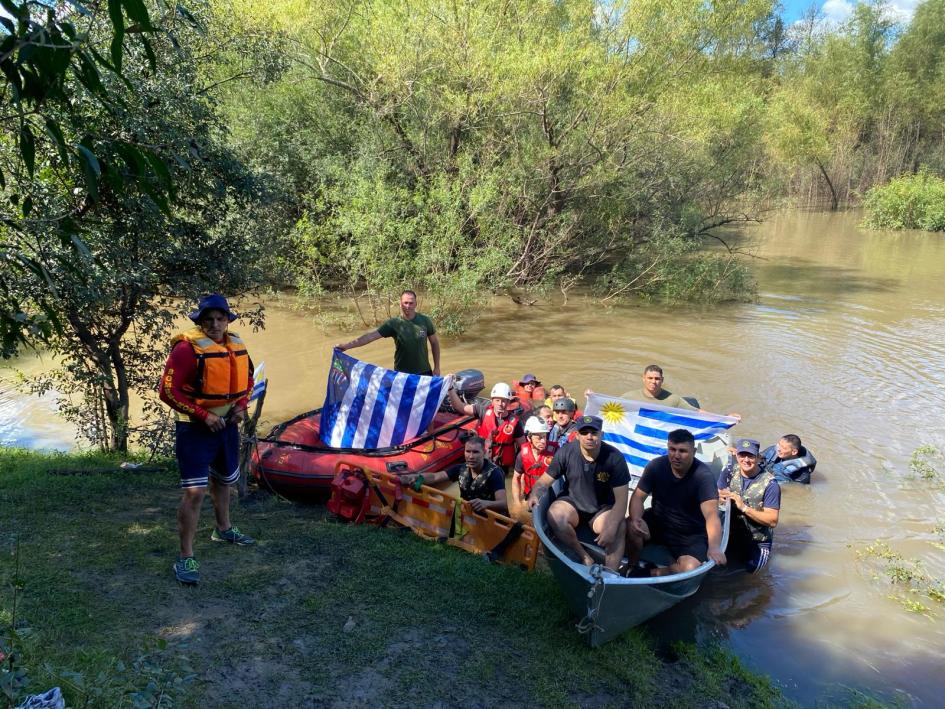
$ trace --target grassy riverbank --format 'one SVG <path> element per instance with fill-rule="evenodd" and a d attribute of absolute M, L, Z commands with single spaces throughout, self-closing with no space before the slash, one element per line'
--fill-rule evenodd
<path fill-rule="evenodd" d="M 154 705 L 161 692 L 176 706 L 440 705 L 493 706 L 502 704 L 571 705 L 762 706 L 785 703 L 767 679 L 748 673 L 732 655 L 718 649 L 683 646 L 657 653 L 654 640 L 636 630 L 596 651 L 582 646 L 550 574 L 491 566 L 459 550 L 425 542 L 404 531 L 340 525 L 329 520 L 322 505 L 296 505 L 268 495 L 234 507 L 234 521 L 260 541 L 254 549 L 210 544 L 212 517 L 207 501 L 196 547 L 204 582 L 197 588 L 181 588 L 172 580 L 171 565 L 176 543 L 174 514 L 178 498 L 172 463 L 162 472 L 117 471 L 114 460 L 93 456 L 44 455 L 0 448 L 0 631 L 9 651 L 11 622 L 16 626 L 15 643 L 32 691 L 62 685 L 70 706 Z"/>

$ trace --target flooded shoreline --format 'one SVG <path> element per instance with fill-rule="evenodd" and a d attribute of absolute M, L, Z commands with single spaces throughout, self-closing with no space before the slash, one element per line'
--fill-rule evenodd
<path fill-rule="evenodd" d="M 908 559 L 919 559 L 928 575 L 945 578 L 945 555 L 933 546 L 935 525 L 942 525 L 943 492 L 909 475 L 909 456 L 922 444 L 945 447 L 945 236 L 915 232 L 870 232 L 857 229 L 858 214 L 785 213 L 749 231 L 759 289 L 758 302 L 709 308 L 642 306 L 604 308 L 592 300 L 573 296 L 569 303 L 517 306 L 506 298 L 490 298 L 480 319 L 461 337 L 442 337 L 444 372 L 473 367 L 483 370 L 489 383 L 535 372 L 546 386 L 560 382 L 578 396 L 586 388 L 615 395 L 637 384 L 646 363 L 662 364 L 670 391 L 697 396 L 704 407 L 717 412 L 739 411 L 744 421 L 735 431 L 771 443 L 785 433 L 798 433 L 820 461 L 811 486 L 786 485 L 770 570 L 756 579 L 723 571 L 712 576 L 697 596 L 644 626 L 657 639 L 714 640 L 731 647 L 752 669 L 770 674 L 789 696 L 806 705 L 825 699 L 842 703 L 843 687 L 854 687 L 917 704 L 937 703 L 945 654 L 945 605 L 928 603 L 933 616 L 912 613 L 890 597 L 898 591 L 884 576 L 880 562 L 862 554 L 879 539 Z M 243 333 L 255 361 L 265 360 L 271 384 L 263 419 L 272 424 L 321 405 L 331 348 L 341 333 L 324 333 L 307 314 L 278 303 L 269 306 L 266 331 Z M 72 435 L 49 411 L 49 402 L 27 404 L 5 384 L 0 395 L 0 442 L 49 440 L 54 448 Z M 392 343 L 383 340 L 351 353 L 386 366 L 392 361 Z"/>

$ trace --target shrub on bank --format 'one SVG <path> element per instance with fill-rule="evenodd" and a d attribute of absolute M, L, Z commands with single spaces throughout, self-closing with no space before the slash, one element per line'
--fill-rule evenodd
<path fill-rule="evenodd" d="M 920 229 L 930 231 L 945 231 L 945 179 L 923 171 L 916 174 L 903 175 L 884 185 L 872 188 L 867 192 L 864 204 L 866 211 L 865 225 L 871 228 L 906 229 Z"/>

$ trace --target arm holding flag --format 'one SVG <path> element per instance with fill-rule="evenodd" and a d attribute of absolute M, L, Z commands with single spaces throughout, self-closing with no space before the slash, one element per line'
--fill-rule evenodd
<path fill-rule="evenodd" d="M 382 336 L 378 330 L 373 330 L 362 335 L 346 343 L 335 345 L 335 349 L 342 351 L 363 346 L 382 338 Z M 438 360 L 438 356 L 434 359 Z"/>
<path fill-rule="evenodd" d="M 705 501 L 700 504 L 700 508 L 706 521 L 706 529 L 708 540 L 708 557 L 717 564 L 721 565 L 725 565 L 727 560 L 725 555 L 721 548 L 722 532 L 722 528 L 718 510 L 718 498 Z"/>

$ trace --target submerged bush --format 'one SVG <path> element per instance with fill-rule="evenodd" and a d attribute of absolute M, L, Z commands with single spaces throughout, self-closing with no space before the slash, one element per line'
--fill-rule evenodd
<path fill-rule="evenodd" d="M 945 180 L 925 171 L 915 174 L 905 175 L 895 178 L 885 185 L 875 187 L 867 192 L 864 204 L 866 211 L 865 226 L 872 228 L 903 229 L 920 229 L 930 231 L 945 231 Z"/>

